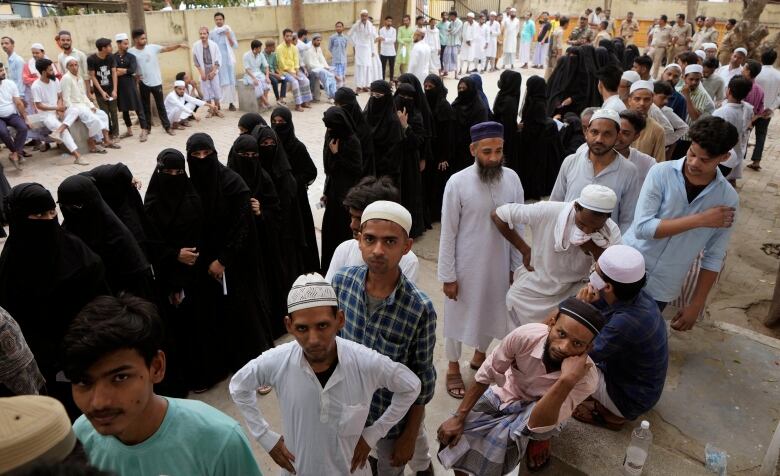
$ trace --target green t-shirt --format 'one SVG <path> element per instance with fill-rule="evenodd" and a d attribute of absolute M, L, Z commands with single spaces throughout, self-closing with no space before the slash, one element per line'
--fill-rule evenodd
<path fill-rule="evenodd" d="M 115 472 L 120 476 L 193 476 L 262 476 L 253 454 L 248 440 L 238 422 L 216 409 L 200 401 L 167 398 L 168 408 L 161 426 L 150 438 L 139 444 L 131 446 L 125 445 L 115 437 L 100 435 L 83 415 L 73 424 L 74 432 L 83 445 L 91 464 L 101 469 Z"/>

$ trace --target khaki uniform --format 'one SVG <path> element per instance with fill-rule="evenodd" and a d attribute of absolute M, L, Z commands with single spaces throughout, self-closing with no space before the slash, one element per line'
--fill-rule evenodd
<path fill-rule="evenodd" d="M 671 41 L 670 45 L 667 49 L 667 64 L 672 63 L 676 55 L 688 50 L 689 41 L 690 41 L 692 33 L 691 24 L 685 23 L 681 26 L 675 23 L 671 28 L 671 34 L 672 38 L 676 38 L 676 41 Z"/>
<path fill-rule="evenodd" d="M 704 43 L 713 43 L 717 45 L 718 31 L 713 27 L 708 28 L 704 27 L 693 35 L 693 43 L 692 50 L 695 51 L 701 49 Z"/>
<path fill-rule="evenodd" d="M 565 50 L 565 46 L 563 39 L 564 29 L 558 26 L 552 34 L 550 47 L 549 58 L 545 72 L 545 79 L 549 79 L 557 64 L 557 60 L 562 56 L 562 51 Z"/>
<path fill-rule="evenodd" d="M 583 28 L 577 27 L 572 30 L 569 37 L 569 43 L 576 43 L 576 45 L 587 44 L 592 43 L 595 33 L 587 26 Z"/>
<path fill-rule="evenodd" d="M 626 46 L 634 44 L 634 35 L 639 29 L 638 22 L 632 20 L 630 21 L 625 20 L 621 23 L 620 30 L 620 37 L 624 38 L 624 43 Z"/>
<path fill-rule="evenodd" d="M 733 51 L 736 47 L 734 35 L 734 30 L 726 32 L 723 38 L 722 42 L 719 47 L 718 54 L 718 59 L 721 65 L 729 64 L 730 58 Z"/>
<path fill-rule="evenodd" d="M 657 26 L 653 28 L 651 32 L 652 36 L 652 41 L 649 53 L 653 61 L 651 72 L 651 78 L 653 79 L 657 78 L 658 72 L 661 67 L 666 55 L 667 48 L 670 46 L 671 40 L 672 27 L 667 24 L 667 25 L 663 27 Z"/>

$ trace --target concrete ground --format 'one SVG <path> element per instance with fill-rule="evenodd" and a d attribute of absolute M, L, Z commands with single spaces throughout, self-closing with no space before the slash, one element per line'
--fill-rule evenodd
<path fill-rule="evenodd" d="M 777 245 L 780 240 L 780 216 L 778 212 L 780 178 L 778 124 L 776 119 L 770 126 L 763 172 L 746 171 L 738 187 L 741 203 L 725 269 L 714 291 L 705 320 L 691 332 L 683 334 L 672 331 L 670 369 L 664 394 L 658 406 L 645 417 L 651 422 L 654 439 L 645 474 L 658 475 L 703 475 L 704 444 L 710 442 L 730 453 L 729 469 L 731 473 L 755 474 L 780 416 L 780 402 L 777 398 L 780 375 L 780 347 L 776 332 L 764 327 L 760 320 L 766 315 L 778 265 Z M 573 421 L 553 444 L 554 465 L 543 474 L 569 475 L 582 474 L 604 475 L 618 474 L 630 435 L 630 428 L 615 432 L 587 427 Z M 241 113 L 226 112 L 224 119 L 205 119 L 187 131 L 178 131 L 175 137 L 166 136 L 159 126 L 154 128 L 148 142 L 140 144 L 135 137 L 121 141 L 122 150 L 112 150 L 106 155 L 86 154 L 92 166 L 123 161 L 145 185 L 155 167 L 156 155 L 165 147 L 175 147 L 182 150 L 190 133 L 198 131 L 211 133 L 223 163 L 238 132 L 236 124 Z M 72 165 L 70 159 L 55 152 L 36 153 L 21 172 L 14 170 L 4 155 L 5 173 L 12 185 L 31 181 L 40 182 L 54 193 L 62 179 L 90 168 Z M 308 147 L 320 173 L 308 192 L 313 205 L 319 200 L 324 182 L 321 157 L 324 128 L 321 118 L 328 105 L 321 103 L 302 113 L 293 112 L 297 135 Z M 443 295 L 435 274 L 438 245 L 438 227 L 416 241 L 414 248 L 420 259 L 419 285 L 432 299 L 443 322 Z M 434 400 L 428 405 L 425 423 L 431 447 L 436 448 L 435 435 L 437 427 L 459 404 L 447 395 L 441 377 Z M 241 420 L 223 384 L 195 397 L 209 403 Z M 260 405 L 273 427 L 280 428 L 276 395 L 260 397 Z M 256 443 L 254 449 L 265 474 L 278 474 L 277 466 Z M 492 104 L 497 89 L 498 72 L 483 75 L 486 93 Z M 442 338 L 438 340 L 435 355 L 437 369 L 442 377 L 446 369 Z M 451 100 L 456 96 L 456 82 L 448 78 L 446 82 Z M 473 372 L 465 364 L 463 371 L 467 384 L 473 380 Z M 541 70 L 520 70 L 525 79 Z M 315 210 L 315 222 L 321 220 L 321 210 Z M 368 94 L 360 94 L 359 100 L 364 105 Z M 443 472 L 435 461 L 439 474 Z"/>

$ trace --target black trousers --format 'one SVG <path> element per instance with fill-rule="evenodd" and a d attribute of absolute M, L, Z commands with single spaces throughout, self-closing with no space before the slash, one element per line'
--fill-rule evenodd
<path fill-rule="evenodd" d="M 162 86 L 160 85 L 152 87 L 147 86 L 143 82 L 139 82 L 139 89 L 145 117 L 148 122 L 147 130 L 152 124 L 152 120 L 150 98 L 151 94 L 154 98 L 158 114 L 158 115 L 165 130 L 170 129 L 171 125 L 168 119 L 167 112 L 165 108 L 163 94 Z"/>
<path fill-rule="evenodd" d="M 98 107 L 106 113 L 109 120 L 109 129 L 111 137 L 116 137 L 119 133 L 119 129 L 117 105 L 117 99 L 106 100 L 96 91 L 95 96 Z"/>
<path fill-rule="evenodd" d="M 389 62 L 389 73 L 390 81 L 393 81 L 394 77 L 395 56 L 386 56 L 380 55 L 380 59 L 382 70 L 382 79 L 385 80 L 385 70 Z"/>

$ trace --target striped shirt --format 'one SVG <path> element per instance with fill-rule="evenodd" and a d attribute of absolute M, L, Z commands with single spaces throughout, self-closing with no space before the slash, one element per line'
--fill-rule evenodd
<path fill-rule="evenodd" d="M 690 92 L 691 101 L 699 112 L 700 113 L 699 118 L 705 117 L 711 115 L 715 111 L 715 106 L 713 101 L 702 85 L 700 85 L 695 89 Z M 687 113 L 686 122 L 690 127 L 696 121 Z M 687 132 L 681 139 L 684 141 L 691 141 Z M 680 92 L 683 86 L 678 86 L 676 91 Z"/>
<path fill-rule="evenodd" d="M 344 311 L 346 318 L 345 326 L 340 333 L 341 337 L 364 345 L 388 357 L 394 361 L 405 365 L 417 375 L 421 382 L 421 391 L 414 404 L 425 405 L 432 399 L 435 387 L 436 371 L 433 362 L 433 356 L 436 337 L 436 314 L 431 300 L 401 273 L 395 290 L 371 313 L 368 309 L 368 299 L 365 286 L 368 270 L 367 266 L 344 268 L 333 277 L 332 284 L 337 296 L 340 309 Z M 372 425 L 391 404 L 392 394 L 389 390 L 381 389 L 374 394 L 368 419 L 366 425 Z M 390 430 L 386 437 L 392 439 L 400 434 L 405 421 Z"/>

